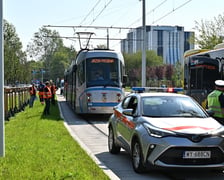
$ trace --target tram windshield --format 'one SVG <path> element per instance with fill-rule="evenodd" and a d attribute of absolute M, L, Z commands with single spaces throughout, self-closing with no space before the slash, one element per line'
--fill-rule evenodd
<path fill-rule="evenodd" d="M 100 57 L 102 58 L 95 58 L 87 59 L 86 64 L 87 87 L 98 86 L 112 86 L 119 87 L 119 75 L 118 60 L 113 58 L 105 58 Z"/>

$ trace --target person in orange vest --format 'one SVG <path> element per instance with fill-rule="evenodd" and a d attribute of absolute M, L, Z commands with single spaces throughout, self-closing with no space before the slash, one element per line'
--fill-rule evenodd
<path fill-rule="evenodd" d="M 32 108 L 34 103 L 34 101 L 36 98 L 36 89 L 35 84 L 31 84 L 33 85 L 29 88 L 30 96 L 29 103 L 29 107 Z"/>
<path fill-rule="evenodd" d="M 57 88 L 51 79 L 50 83 L 51 87 L 51 91 L 52 95 L 51 102 L 54 106 L 55 104 L 55 96 L 57 89 Z"/>
<path fill-rule="evenodd" d="M 39 101 L 40 99 L 41 104 L 44 104 L 44 97 L 43 99 L 44 89 L 45 86 L 41 81 L 38 87 L 38 89 L 39 93 L 38 91 L 39 97 Z"/>
<path fill-rule="evenodd" d="M 44 88 L 44 92 L 43 97 L 45 101 L 45 106 L 44 110 L 43 115 L 49 115 L 50 113 L 50 106 L 52 95 L 50 86 L 50 82 L 48 80 L 45 84 L 46 86 Z"/>

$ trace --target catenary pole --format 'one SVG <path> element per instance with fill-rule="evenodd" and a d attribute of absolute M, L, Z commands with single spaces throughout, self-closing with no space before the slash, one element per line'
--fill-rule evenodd
<path fill-rule="evenodd" d="M 146 85 L 146 28 L 145 21 L 146 23 L 145 12 L 145 0 L 142 0 L 142 87 L 145 87 Z"/>
<path fill-rule="evenodd" d="M 0 69 L 1 67 L 0 76 L 0 117 L 1 115 L 0 120 L 0 156 L 5 156 L 5 151 L 4 134 L 4 100 L 4 65 L 3 42 L 3 4 L 2 0 L 0 0 Z"/>

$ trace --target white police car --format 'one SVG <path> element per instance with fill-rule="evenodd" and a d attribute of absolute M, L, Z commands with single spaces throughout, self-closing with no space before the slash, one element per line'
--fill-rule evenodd
<path fill-rule="evenodd" d="M 224 127 L 211 117 L 208 114 L 197 102 L 190 97 L 182 94 L 161 92 L 155 92 L 155 93 L 132 93 L 125 97 L 121 103 L 114 108 L 114 112 L 109 119 L 108 129 L 109 128 L 108 144 L 109 152 L 113 154 L 118 154 L 123 147 L 131 156 L 133 168 L 137 173 L 156 168 L 197 168 L 223 170 L 224 168 Z M 139 89 L 139 91 L 143 92 L 145 89 Z"/>

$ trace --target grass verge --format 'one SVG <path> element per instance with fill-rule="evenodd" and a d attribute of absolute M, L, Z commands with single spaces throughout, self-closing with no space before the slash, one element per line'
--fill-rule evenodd
<path fill-rule="evenodd" d="M 51 115 L 43 116 L 42 114 L 44 107 L 39 101 L 35 101 L 33 109 L 28 107 L 24 111 L 19 113 L 14 117 L 10 118 L 11 121 L 5 122 L 5 157 L 0 158 L 0 179 L 19 180 L 23 179 L 42 180 L 46 179 L 49 180 L 80 179 L 84 180 L 101 179 L 99 180 L 110 179 L 104 173 L 70 135 L 64 126 L 63 121 L 60 117 L 58 106 L 51 106 Z"/>

